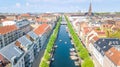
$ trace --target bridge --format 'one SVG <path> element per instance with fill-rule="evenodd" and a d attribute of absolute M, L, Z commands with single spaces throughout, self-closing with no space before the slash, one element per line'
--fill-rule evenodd
<path fill-rule="evenodd" d="M 65 21 L 63 21 L 62 20 L 61 25 L 67 25 L 67 22 Z"/>

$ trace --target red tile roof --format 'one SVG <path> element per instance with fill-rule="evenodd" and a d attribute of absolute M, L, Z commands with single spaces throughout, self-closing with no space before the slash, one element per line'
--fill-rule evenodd
<path fill-rule="evenodd" d="M 94 39 L 94 41 L 100 40 L 98 39 L 100 38 L 96 36 L 92 38 Z"/>
<path fill-rule="evenodd" d="M 29 17 L 31 15 L 29 14 L 25 13 L 27 14 L 21 14 L 22 17 Z"/>
<path fill-rule="evenodd" d="M 16 25 L 8 25 L 10 26 L 6 26 L 0 27 L 0 34 L 4 34 L 17 30 L 17 29 Z"/>
<path fill-rule="evenodd" d="M 113 47 L 111 48 L 105 53 L 106 55 L 115 65 L 120 66 L 120 51 L 119 51 L 115 48 Z"/>
<path fill-rule="evenodd" d="M 36 22 L 46 22 L 44 23 L 48 22 L 48 20 L 43 18 L 38 18 L 37 17 Z"/>
<path fill-rule="evenodd" d="M 104 32 L 98 32 L 96 33 L 100 36 L 106 36 L 106 33 Z"/>
<path fill-rule="evenodd" d="M 88 34 L 86 33 L 90 32 L 90 27 L 84 27 L 83 30 L 84 34 Z"/>
<path fill-rule="evenodd" d="M 50 25 L 46 24 L 41 24 L 39 27 L 34 30 L 34 31 L 37 35 L 41 35 L 50 29 Z"/>

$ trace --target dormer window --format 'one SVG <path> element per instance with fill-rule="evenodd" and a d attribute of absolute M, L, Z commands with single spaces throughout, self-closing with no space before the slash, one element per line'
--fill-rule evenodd
<path fill-rule="evenodd" d="M 98 44 L 101 44 L 101 42 L 98 42 Z"/>
<path fill-rule="evenodd" d="M 107 46 L 102 47 L 105 49 L 106 47 Z"/>

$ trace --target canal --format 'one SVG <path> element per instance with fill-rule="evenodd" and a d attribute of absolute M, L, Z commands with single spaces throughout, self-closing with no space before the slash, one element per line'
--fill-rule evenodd
<path fill-rule="evenodd" d="M 76 67 L 73 60 L 71 60 L 70 55 L 70 48 L 74 47 L 73 46 L 71 43 L 70 38 L 66 30 L 66 25 L 61 25 L 59 31 L 57 39 L 55 43 L 57 46 L 57 48 L 56 48 L 53 56 L 54 60 L 55 61 L 51 62 L 50 67 Z"/>

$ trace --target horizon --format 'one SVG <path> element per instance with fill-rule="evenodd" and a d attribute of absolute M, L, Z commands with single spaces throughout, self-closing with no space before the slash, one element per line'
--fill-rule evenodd
<path fill-rule="evenodd" d="M 89 1 L 85 0 L 65 0 L 67 1 L 61 0 L 63 1 L 55 0 L 12 0 L 14 1 L 6 0 L 1 0 L 0 3 L 0 13 L 44 13 L 48 12 L 53 13 L 62 12 L 60 13 L 66 12 L 64 13 L 69 12 L 69 13 L 72 12 L 88 12 L 89 6 L 91 1 L 92 5 L 92 12 L 120 12 L 119 6 L 120 6 L 119 2 L 120 2 L 119 0 L 109 0 L 103 1 L 105 0 L 93 0 Z"/>

